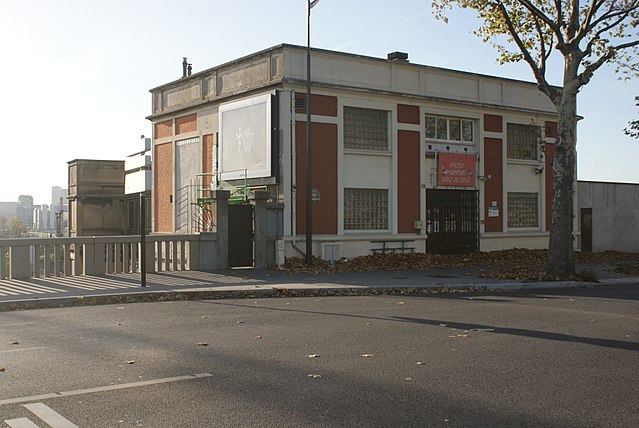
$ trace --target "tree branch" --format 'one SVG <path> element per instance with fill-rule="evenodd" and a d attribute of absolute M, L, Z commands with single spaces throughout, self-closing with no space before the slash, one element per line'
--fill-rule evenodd
<path fill-rule="evenodd" d="M 584 56 L 588 56 L 592 53 L 592 49 L 595 43 L 600 40 L 600 36 L 604 33 L 615 27 L 625 20 L 628 16 L 630 12 L 626 11 L 623 15 L 617 17 L 617 19 L 611 23 L 608 24 L 601 28 L 592 36 L 590 40 L 587 44 L 586 48 L 584 51 Z"/>
<path fill-rule="evenodd" d="M 639 1 L 635 0 L 628 6 L 621 9 L 615 9 L 614 7 L 616 3 L 614 2 L 611 4 L 607 11 L 590 24 L 589 26 L 585 28 L 585 33 L 589 32 L 595 28 L 601 23 L 607 20 L 615 18 L 621 15 L 628 15 L 639 7 Z"/>
<path fill-rule="evenodd" d="M 579 86 L 583 86 L 587 84 L 596 70 L 606 63 L 616 55 L 616 53 L 624 49 L 631 48 L 639 45 L 639 40 L 635 40 L 635 41 L 622 44 L 608 48 L 607 52 L 594 62 L 585 67 L 584 71 L 578 76 L 578 80 Z"/>
<path fill-rule="evenodd" d="M 544 36 L 539 20 L 535 17 L 534 21 L 536 30 L 538 34 L 540 47 L 540 54 L 541 58 L 540 71 L 542 75 L 546 75 L 546 61 L 548 57 L 546 50 L 546 44 Z"/>
<path fill-rule="evenodd" d="M 562 94 L 554 88 L 546 81 L 545 74 L 545 70 L 540 69 L 539 65 L 535 61 L 519 36 L 515 28 L 509 13 L 508 11 L 502 2 L 498 2 L 495 6 L 497 7 L 504 20 L 510 34 L 513 39 L 519 48 L 525 60 L 531 68 L 538 84 L 538 88 L 548 96 L 555 105 L 558 105 Z"/>
<path fill-rule="evenodd" d="M 567 34 L 569 41 L 568 43 L 570 44 L 574 43 L 575 39 L 575 35 L 579 29 L 580 7 L 580 0 L 571 0 L 571 8 L 569 16 L 569 22 L 567 28 Z"/>
<path fill-rule="evenodd" d="M 576 36 L 577 40 L 580 40 L 584 38 L 586 34 L 590 31 L 592 27 L 590 26 L 593 18 L 603 4 L 604 4 L 605 0 L 592 0 L 588 9 L 587 15 L 582 24 Z"/>
<path fill-rule="evenodd" d="M 560 32 L 560 26 L 546 15 L 546 14 L 534 5 L 528 0 L 517 0 L 521 4 L 532 13 L 541 20 L 552 29 L 556 33 Z M 498 2 L 501 4 L 503 2 Z"/>

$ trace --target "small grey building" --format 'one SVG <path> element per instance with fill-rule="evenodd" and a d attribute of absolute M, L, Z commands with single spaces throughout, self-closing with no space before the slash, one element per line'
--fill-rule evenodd
<path fill-rule="evenodd" d="M 609 250 L 639 252 L 639 184 L 585 181 L 578 181 L 578 202 L 580 227 L 581 231 L 580 248 L 584 251 L 592 251 L 597 252 Z"/>

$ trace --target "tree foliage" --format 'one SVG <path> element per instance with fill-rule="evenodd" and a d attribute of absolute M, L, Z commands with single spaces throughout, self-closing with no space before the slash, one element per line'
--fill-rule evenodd
<path fill-rule="evenodd" d="M 22 222 L 16 217 L 14 217 L 9 221 L 7 233 L 9 237 L 14 238 L 21 238 L 26 233 L 26 229 Z"/>
<path fill-rule="evenodd" d="M 498 50 L 500 63 L 526 61 L 531 68 L 540 89 L 557 105 L 563 90 L 549 84 L 546 77 L 548 60 L 554 51 L 579 63 L 575 83 L 580 87 L 588 83 L 594 74 L 602 65 L 612 62 L 617 63 L 619 72 L 639 68 L 637 49 L 639 42 L 639 0 L 505 0 L 433 0 L 433 7 L 437 17 L 447 22 L 446 14 L 454 6 L 475 10 L 482 23 L 475 33 L 486 42 L 490 42 Z"/>
<path fill-rule="evenodd" d="M 556 153 L 553 164 L 553 187 L 552 220 L 549 247 L 548 272 L 556 276 L 569 276 L 574 274 L 573 237 L 573 202 L 576 156 L 576 101 L 579 90 L 589 83 L 595 72 L 606 64 L 615 64 L 619 72 L 628 75 L 639 68 L 637 53 L 639 42 L 639 0 L 432 0 L 436 17 L 447 21 L 447 13 L 454 7 L 474 10 L 482 22 L 474 33 L 497 48 L 499 63 L 505 63 L 525 61 L 530 67 L 540 90 L 545 93 L 557 109 L 558 118 L 557 137 L 555 143 Z M 548 83 L 548 64 L 553 54 L 563 57 L 563 77 L 561 88 Z"/>
<path fill-rule="evenodd" d="M 628 127 L 624 130 L 626 134 L 633 138 L 639 139 L 639 120 L 632 120 L 634 121 L 630 121 Z M 637 96 L 636 98 L 635 96 L 636 106 L 639 107 L 639 96 Z"/>

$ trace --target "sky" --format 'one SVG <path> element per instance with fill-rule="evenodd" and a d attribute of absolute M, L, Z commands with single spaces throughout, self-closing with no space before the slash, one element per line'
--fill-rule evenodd
<path fill-rule="evenodd" d="M 0 201 L 16 201 L 21 194 L 33 195 L 35 204 L 50 204 L 52 186 L 67 187 L 67 162 L 76 159 L 121 159 L 139 150 L 141 135 L 151 136 L 151 123 L 144 118 L 151 113 L 150 89 L 180 78 L 182 58 L 187 56 L 195 73 L 282 43 L 306 45 L 306 0 L 192 0 L 188 2 L 170 0 L 1 0 L 0 5 L 0 113 L 3 139 L 0 143 Z M 480 24 L 471 12 L 453 12 L 448 24 L 435 20 L 430 10 L 430 0 L 322 0 L 312 11 L 311 43 L 313 47 L 385 58 L 387 53 L 395 51 L 408 52 L 410 62 L 510 78 L 532 81 L 532 74 L 526 64 L 497 65 L 495 50 L 470 32 Z M 639 94 L 639 81 L 619 81 L 611 67 L 601 69 L 579 95 L 577 112 L 584 117 L 578 128 L 578 179 L 585 180 L 639 183 L 639 142 L 622 133 L 628 121 L 639 116 L 633 97 Z M 561 85 L 561 63 L 555 61 L 549 81 Z"/>

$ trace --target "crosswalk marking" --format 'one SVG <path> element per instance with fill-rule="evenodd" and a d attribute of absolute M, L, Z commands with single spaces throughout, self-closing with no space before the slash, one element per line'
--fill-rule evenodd
<path fill-rule="evenodd" d="M 27 418 L 20 418 L 18 419 L 5 420 L 5 423 L 10 426 L 8 427 L 15 428 L 40 428 L 30 420 Z"/>
<path fill-rule="evenodd" d="M 80 428 L 43 403 L 31 403 L 22 405 L 40 419 L 52 428 Z M 26 417 L 7 420 L 3 421 L 12 428 L 40 428 L 35 423 Z"/>
<path fill-rule="evenodd" d="M 25 404 L 24 407 L 26 408 L 53 428 L 79 428 L 78 426 L 72 423 L 61 415 L 42 403 L 34 403 L 30 404 Z"/>

